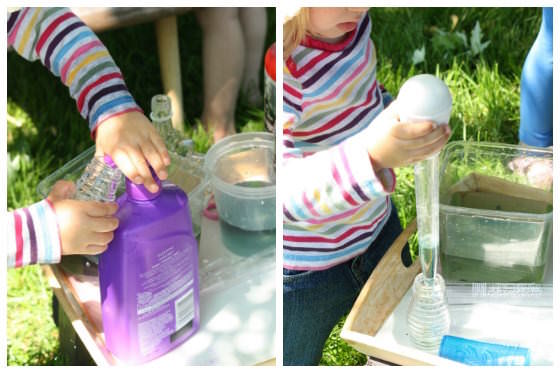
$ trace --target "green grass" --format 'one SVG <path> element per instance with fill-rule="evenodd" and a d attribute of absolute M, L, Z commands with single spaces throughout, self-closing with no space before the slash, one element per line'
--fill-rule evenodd
<path fill-rule="evenodd" d="M 29 63 L 13 52 L 7 55 L 8 168 L 7 207 L 10 210 L 28 205 L 41 199 L 36 190 L 37 184 L 48 175 L 92 145 L 86 122 L 78 114 L 75 103 L 69 95 L 68 90 L 38 62 Z M 52 319 L 51 292 L 38 266 L 31 266 L 21 269 L 9 269 L 7 277 L 7 365 L 60 365 L 66 363 L 61 355 L 58 340 L 58 331 Z M 151 22 L 122 29 L 100 33 L 99 37 L 105 44 L 122 71 L 129 89 L 145 113 L 149 113 L 151 96 L 162 92 L 154 27 Z M 210 137 L 199 125 L 203 102 L 202 89 L 201 30 L 193 13 L 187 13 L 178 18 L 185 117 L 185 132 L 193 138 L 196 151 L 205 152 L 210 146 Z M 263 110 L 247 107 L 245 97 L 240 97 L 236 112 L 236 124 L 238 131 L 263 130 Z M 265 47 L 275 41 L 275 10 L 270 7 L 267 11 L 268 21 Z"/>

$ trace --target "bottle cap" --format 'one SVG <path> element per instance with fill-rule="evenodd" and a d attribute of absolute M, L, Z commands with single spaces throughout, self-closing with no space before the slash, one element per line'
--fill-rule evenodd
<path fill-rule="evenodd" d="M 268 49 L 265 55 L 265 71 L 268 76 L 275 82 L 276 80 L 276 68 L 275 64 L 276 60 L 276 56 L 275 43 L 273 43 Z"/>
<path fill-rule="evenodd" d="M 158 197 L 161 193 L 162 188 L 162 184 L 160 180 L 155 173 L 151 167 L 150 168 L 151 174 L 158 187 L 158 191 L 154 193 L 150 192 L 143 184 L 136 184 L 130 180 L 131 179 L 126 178 L 126 191 L 128 199 L 138 201 L 145 201 L 152 200 Z"/>

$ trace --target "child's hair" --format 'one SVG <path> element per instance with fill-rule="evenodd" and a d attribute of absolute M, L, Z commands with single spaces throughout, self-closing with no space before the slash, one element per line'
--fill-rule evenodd
<path fill-rule="evenodd" d="M 283 59 L 287 60 L 293 51 L 301 42 L 304 38 L 306 34 L 307 25 L 309 20 L 309 12 L 308 8 L 302 7 L 297 14 L 288 21 L 284 23 L 283 28 Z"/>

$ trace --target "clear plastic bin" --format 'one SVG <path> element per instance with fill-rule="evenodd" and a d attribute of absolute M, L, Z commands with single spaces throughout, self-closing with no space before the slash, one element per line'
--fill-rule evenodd
<path fill-rule="evenodd" d="M 531 160 L 551 168 L 552 162 L 552 150 L 504 144 L 486 143 L 452 142 L 445 147 L 440 156 L 440 258 L 443 277 L 448 281 L 519 283 L 542 282 L 546 268 L 551 260 L 553 207 L 551 187 L 543 186 L 540 179 L 534 177 L 527 168 L 523 169 L 519 164 L 529 164 Z"/>

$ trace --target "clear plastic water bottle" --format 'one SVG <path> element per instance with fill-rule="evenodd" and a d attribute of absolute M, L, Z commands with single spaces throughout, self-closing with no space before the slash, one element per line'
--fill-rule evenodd
<path fill-rule="evenodd" d="M 88 200 L 106 202 L 114 202 L 117 197 L 117 191 L 123 180 L 122 173 L 117 167 L 109 155 L 103 156 L 94 156 L 88 164 L 76 184 L 76 193 L 74 198 L 80 200 Z M 86 258 L 93 263 L 97 264 L 99 255 L 85 255 Z"/>
<path fill-rule="evenodd" d="M 75 198 L 79 200 L 90 200 L 106 202 L 112 202 L 116 200 L 117 190 L 122 181 L 122 174 L 109 155 L 103 156 L 95 156 L 88 164 L 76 184 L 76 191 Z"/>

